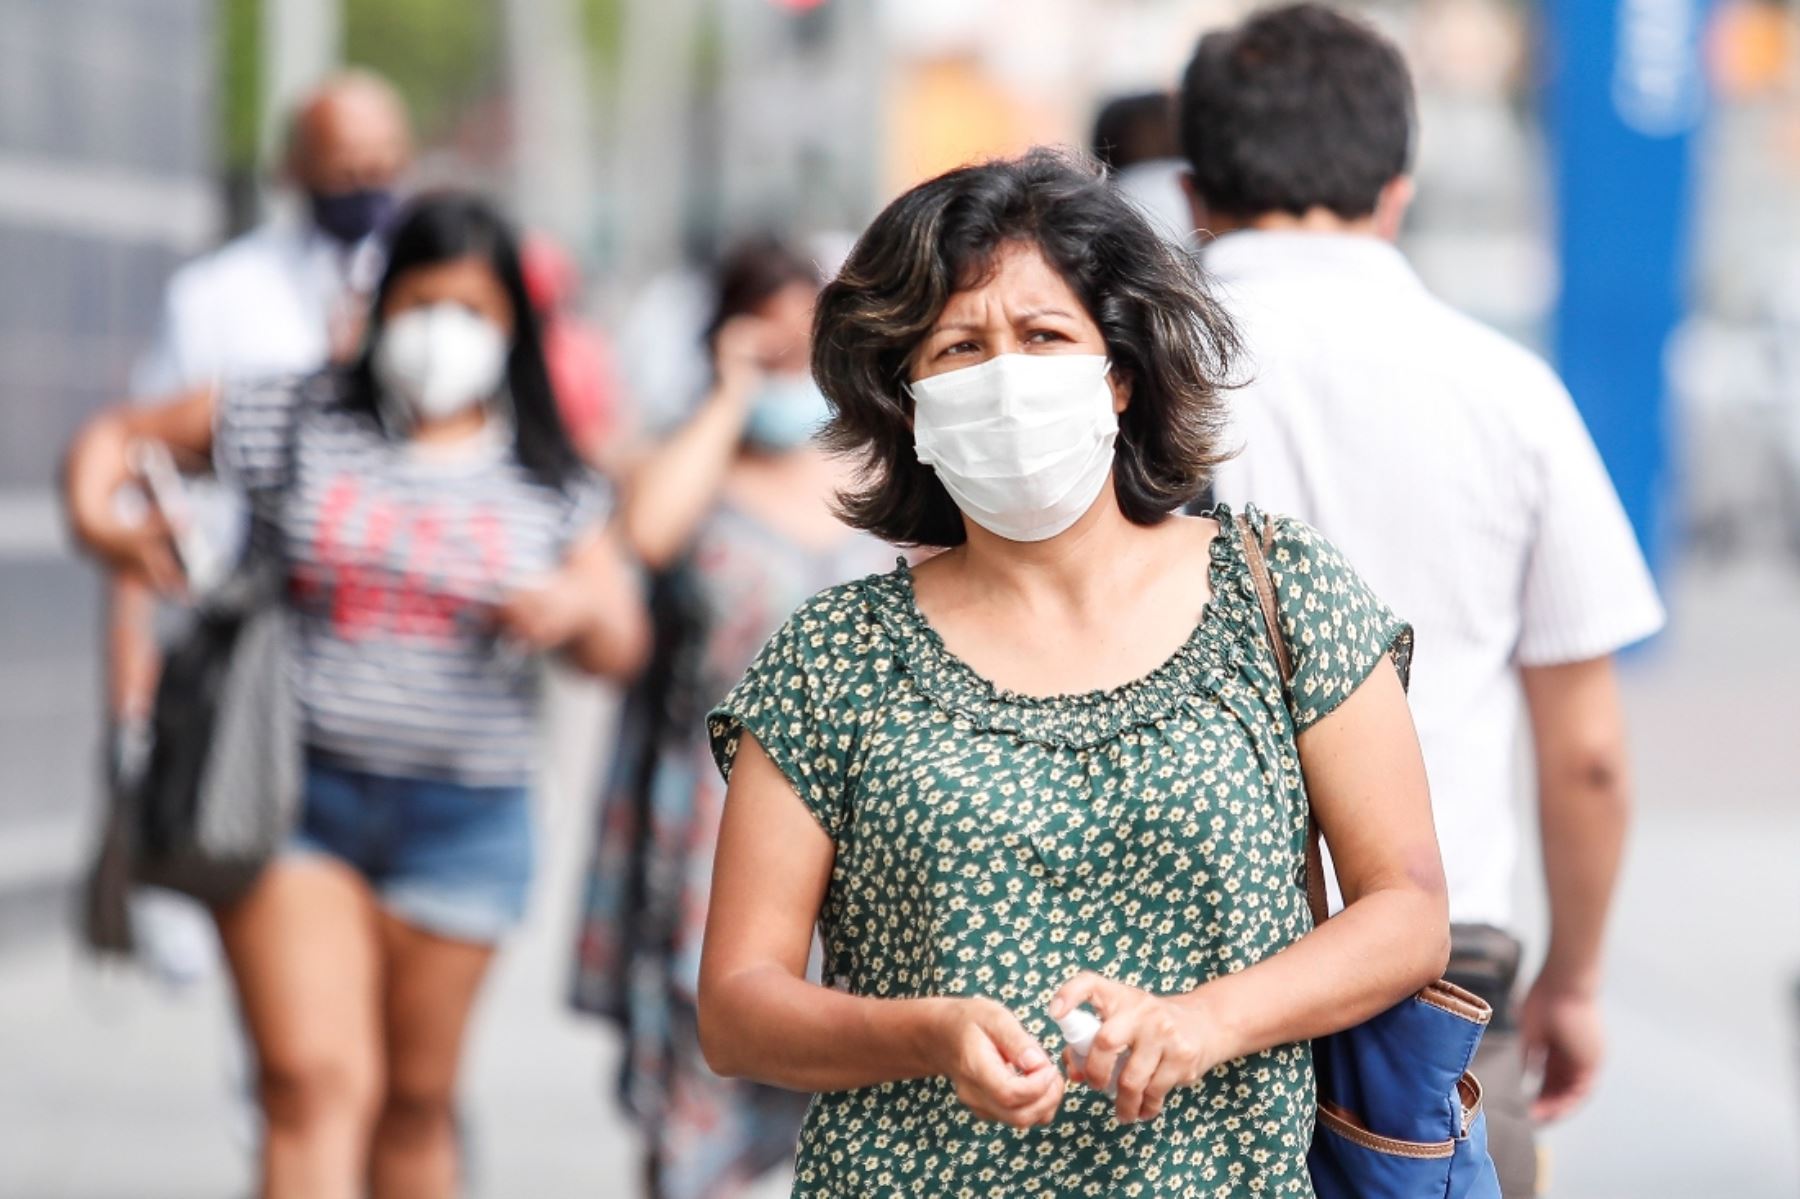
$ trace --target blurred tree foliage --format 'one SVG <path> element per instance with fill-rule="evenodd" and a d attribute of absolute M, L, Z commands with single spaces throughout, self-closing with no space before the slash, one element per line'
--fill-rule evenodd
<path fill-rule="evenodd" d="M 216 110 L 218 163 L 227 177 L 253 175 L 259 162 L 262 112 L 261 0 L 219 0 L 217 9 L 218 99 Z"/>
<path fill-rule="evenodd" d="M 343 0 L 344 56 L 348 63 L 366 66 L 391 78 L 407 98 L 423 141 L 430 142 L 449 133 L 460 111 L 490 92 L 503 69 L 501 7 L 507 0 Z M 227 176 L 253 177 L 261 160 L 264 122 L 263 0 L 217 0 L 219 103 L 217 113 L 218 159 Z M 624 13 L 629 0 L 577 0 L 576 9 L 593 68 L 599 76 L 612 74 L 622 51 Z"/>
<path fill-rule="evenodd" d="M 461 113 L 491 92 L 503 69 L 502 28 L 496 0 L 343 0 L 345 61 L 377 71 L 392 80 L 409 102 L 421 141 L 428 144 L 448 136 Z"/>
<path fill-rule="evenodd" d="M 590 65 L 596 74 L 610 76 L 616 72 L 623 46 L 625 9 L 630 0 L 579 0 L 580 14 L 588 48 Z"/>

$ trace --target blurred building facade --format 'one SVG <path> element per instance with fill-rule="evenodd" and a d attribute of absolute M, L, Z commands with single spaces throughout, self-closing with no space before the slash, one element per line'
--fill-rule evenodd
<path fill-rule="evenodd" d="M 0 0 L 0 280 L 0 397 L 5 435 L 0 438 L 0 797 L 0 932 L 26 909 L 35 916 L 80 857 L 97 776 L 97 587 L 91 571 L 65 554 L 53 493 L 57 460 L 79 420 L 124 388 L 131 360 L 149 338 L 165 277 L 182 258 L 207 244 L 219 224 L 219 208 L 210 155 L 213 7 L 207 0 Z"/>

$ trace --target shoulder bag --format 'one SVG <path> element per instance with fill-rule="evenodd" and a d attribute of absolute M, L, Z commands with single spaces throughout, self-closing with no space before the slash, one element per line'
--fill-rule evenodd
<path fill-rule="evenodd" d="M 166 656 L 153 710 L 148 761 L 136 785 L 136 842 L 132 872 L 137 881 L 182 892 L 211 905 L 228 904 L 246 892 L 289 835 L 298 809 L 304 779 L 298 713 L 289 670 L 289 615 L 282 597 L 281 564 L 275 555 L 255 554 L 240 575 L 207 601 L 186 633 Z"/>
<path fill-rule="evenodd" d="M 1441 979 L 1368 1021 L 1312 1041 L 1317 1090 L 1317 1120 L 1307 1162 L 1316 1195 L 1327 1199 L 1500 1199 L 1499 1183 L 1488 1149 L 1479 1082 L 1468 1069 L 1491 1013 L 1487 1002 Z M 1265 517 L 1259 537 L 1246 517 L 1238 516 L 1239 531 L 1285 694 L 1293 680 L 1293 662 L 1280 625 L 1275 589 L 1267 560 L 1274 531 Z M 1328 919 L 1319 828 L 1309 814 L 1305 862 L 1307 899 L 1316 926 Z"/>

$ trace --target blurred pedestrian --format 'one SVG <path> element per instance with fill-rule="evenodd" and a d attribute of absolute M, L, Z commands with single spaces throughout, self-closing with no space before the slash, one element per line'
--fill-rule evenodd
<path fill-rule="evenodd" d="M 617 1023 L 627 1041 L 619 1083 L 622 1100 L 647 1137 L 646 1191 L 654 1199 L 723 1199 L 773 1167 L 791 1165 L 806 1095 L 716 1076 L 703 1061 L 695 1028 L 699 962 L 724 785 L 711 765 L 703 714 L 724 695 L 786 615 L 821 588 L 892 565 L 893 549 L 841 523 L 832 499 L 851 477 L 813 441 L 830 412 L 809 372 L 812 316 L 821 281 L 812 263 L 778 241 L 757 239 L 730 252 L 719 273 L 716 302 L 708 335 L 714 383 L 693 418 L 637 469 L 625 523 L 637 553 L 660 575 L 655 593 L 656 655 L 626 701 L 599 829 L 576 965 L 576 1005 Z"/>
<path fill-rule="evenodd" d="M 572 444 L 588 463 L 602 468 L 610 465 L 621 428 L 621 386 L 611 346 L 598 328 L 581 317 L 576 309 L 581 297 L 581 277 L 576 263 L 564 248 L 543 234 L 534 233 L 526 237 L 521 258 L 527 290 L 540 322 L 546 359 L 559 411 Z"/>
<path fill-rule="evenodd" d="M 362 352 L 350 367 L 300 377 L 199 386 L 159 404 L 108 410 L 85 426 L 70 453 L 67 497 L 81 540 L 112 569 L 169 588 L 180 583 L 166 530 L 117 520 L 111 498 L 130 479 L 131 446 L 146 439 L 212 462 L 252 501 L 252 544 L 281 563 L 295 628 L 294 668 L 308 758 L 302 809 L 290 844 L 243 899 L 215 913 L 257 1056 L 264 1129 L 261 1193 L 271 1199 L 454 1195 L 459 1179 L 450 1107 L 467 1018 L 498 941 L 523 915 L 531 869 L 530 811 L 539 654 L 555 652 L 597 675 L 629 673 L 643 651 L 641 608 L 612 536 L 602 532 L 607 491 L 583 469 L 561 430 L 511 231 L 486 204 L 447 194 L 420 200 L 397 224 Z"/>
<path fill-rule="evenodd" d="M 1190 213 L 1181 179 L 1187 169 L 1177 142 L 1173 96 L 1166 91 L 1130 93 L 1107 100 L 1098 112 L 1092 135 L 1092 154 L 1108 170 L 1111 181 L 1142 211 L 1161 234 L 1178 242 L 1186 242 L 1191 233 Z"/>
<path fill-rule="evenodd" d="M 1591 1090 L 1602 1059 L 1602 939 L 1627 827 L 1630 786 L 1613 653 L 1659 629 L 1664 616 L 1643 558 L 1598 454 L 1564 386 L 1540 360 L 1429 295 L 1393 243 L 1412 191 L 1407 171 L 1414 138 L 1412 85 L 1398 49 L 1359 21 L 1312 4 L 1267 11 L 1200 41 L 1181 88 L 1181 127 L 1199 227 L 1215 235 L 1204 256 L 1247 343 L 1247 384 L 1232 401 L 1238 454 L 1217 475 L 1219 499 L 1257 502 L 1310 519 L 1345 549 L 1381 594 L 1411 614 L 1420 635 L 1411 704 L 1427 763 L 1450 894 L 1455 950 L 1449 977 L 1480 993 L 1497 1011 L 1474 1068 L 1482 1082 L 1493 1152 L 1508 1199 L 1534 1193 L 1533 1124 L 1569 1114 Z M 1520 953 L 1516 889 L 1520 834 L 1513 806 L 1522 696 L 1530 724 L 1551 928 L 1545 965 L 1516 1008 L 1510 1001 Z M 1542 1073 L 1528 1098 L 1525 1071 Z"/>
<path fill-rule="evenodd" d="M 1233 339 L 1195 264 L 1089 170 L 1042 151 L 952 172 L 913 188 L 878 216 L 820 300 L 813 368 L 836 413 L 825 438 L 864 466 L 843 507 L 854 523 L 895 541 L 943 548 L 935 558 L 820 592 L 784 624 L 709 722 L 717 763 L 729 776 L 701 969 L 699 1031 L 709 1061 L 723 1073 L 818 1092 L 802 1135 L 795 1195 L 1310 1195 L 1305 1155 L 1316 1112 L 1310 1039 L 1357 1023 L 1422 987 L 1442 968 L 1449 942 L 1425 781 L 1402 690 L 1411 634 L 1326 541 L 1299 522 L 1217 519 L 1170 515 L 1199 491 L 1213 462 Z M 1334 850 L 1351 904 L 1314 931 L 1303 894 L 1308 801 Z M 1290 705 L 1265 632 L 1251 560 L 1265 528 L 1273 540 L 1282 630 L 1299 661 Z M 1058 1068 L 1043 1038 L 1084 1005 L 1101 1019 L 1089 1053 Z M 824 938 L 822 986 L 805 977 L 814 926 Z"/>
<path fill-rule="evenodd" d="M 411 133 L 404 103 L 388 82 L 366 71 L 349 71 L 326 79 L 301 100 L 290 117 L 282 182 L 306 197 L 305 215 L 272 220 L 179 269 L 168 284 L 156 342 L 133 371 L 132 390 L 138 396 L 159 397 L 229 381 L 314 371 L 353 354 L 361 335 L 364 308 L 380 267 L 379 233 L 411 157 Z M 115 766 L 121 769 L 141 741 L 159 670 L 156 605 L 148 588 L 122 575 L 110 587 L 106 701 L 114 728 Z M 141 902 L 135 930 L 140 947 L 165 976 L 181 982 L 205 973 L 214 958 L 210 932 L 186 902 L 154 891 Z M 211 548 L 214 561 L 227 564 L 240 550 L 246 518 L 242 501 L 228 488 L 202 478 L 188 490 L 198 538 Z"/>

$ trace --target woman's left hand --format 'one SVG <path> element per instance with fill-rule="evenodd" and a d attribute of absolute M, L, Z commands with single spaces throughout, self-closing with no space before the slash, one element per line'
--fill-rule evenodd
<path fill-rule="evenodd" d="M 564 568 L 536 586 L 516 590 L 507 595 L 495 611 L 501 631 L 533 651 L 548 652 L 559 649 L 587 631 L 596 619 L 595 602 L 579 578 Z"/>
<path fill-rule="evenodd" d="M 1048 1010 L 1055 1019 L 1080 1006 L 1089 1005 L 1103 1022 L 1081 1067 L 1077 1067 L 1069 1050 L 1063 1052 L 1066 1077 L 1098 1089 L 1107 1087 L 1121 1053 L 1130 1052 L 1117 1085 L 1115 1114 L 1121 1124 L 1159 1116 L 1168 1095 L 1175 1087 L 1193 1084 L 1219 1061 L 1215 1036 L 1208 1035 L 1201 1010 L 1168 997 L 1158 996 L 1087 971 L 1068 981 L 1052 999 Z"/>

